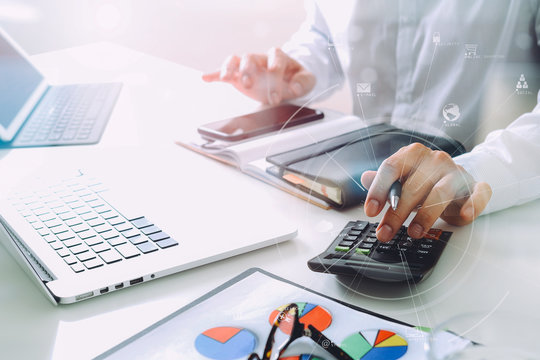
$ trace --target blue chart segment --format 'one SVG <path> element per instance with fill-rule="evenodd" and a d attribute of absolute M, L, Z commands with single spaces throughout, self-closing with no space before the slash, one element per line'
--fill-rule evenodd
<path fill-rule="evenodd" d="M 200 334 L 195 340 L 195 348 L 200 354 L 214 360 L 233 360 L 245 358 L 252 353 L 256 345 L 256 338 L 254 334 L 246 329 L 231 327 L 217 327 L 208 330 Z"/>
<path fill-rule="evenodd" d="M 342 349 L 355 360 L 393 360 L 398 359 L 406 353 L 408 348 L 408 343 L 403 337 L 391 331 L 385 330 L 368 330 L 352 334 L 345 339 L 341 344 Z"/>

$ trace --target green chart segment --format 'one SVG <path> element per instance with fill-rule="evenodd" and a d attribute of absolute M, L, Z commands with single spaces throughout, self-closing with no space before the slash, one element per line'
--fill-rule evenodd
<path fill-rule="evenodd" d="M 406 353 L 408 348 L 408 343 L 403 337 L 391 331 L 385 330 L 368 330 L 349 335 L 341 344 L 341 348 L 350 356 L 355 360 L 393 360 L 398 359 Z"/>

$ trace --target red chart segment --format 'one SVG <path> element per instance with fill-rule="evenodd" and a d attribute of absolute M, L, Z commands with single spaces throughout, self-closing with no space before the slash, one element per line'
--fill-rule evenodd
<path fill-rule="evenodd" d="M 299 318 L 299 322 L 305 325 L 312 325 L 320 331 L 323 331 L 330 326 L 332 319 L 330 312 L 321 306 L 314 304 L 303 302 L 299 302 L 295 304 L 298 306 Z M 281 323 L 280 330 L 287 334 L 290 334 L 292 327 L 293 319 L 293 315 L 288 315 Z M 269 323 L 272 325 L 279 313 L 285 309 L 288 305 L 283 305 L 271 313 L 269 317 Z"/>
<path fill-rule="evenodd" d="M 253 333 L 243 328 L 227 327 L 216 327 L 199 334 L 195 340 L 195 348 L 200 354 L 210 359 L 219 360 L 233 360 L 245 358 L 255 349 L 256 343 L 256 338 Z"/>
<path fill-rule="evenodd" d="M 341 344 L 342 349 L 355 360 L 393 360 L 398 359 L 406 353 L 408 348 L 408 343 L 403 337 L 391 331 L 385 330 L 366 330 L 348 336 Z"/>

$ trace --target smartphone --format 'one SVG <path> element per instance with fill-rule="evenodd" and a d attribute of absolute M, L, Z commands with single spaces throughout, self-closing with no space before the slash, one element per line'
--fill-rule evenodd
<path fill-rule="evenodd" d="M 217 140 L 221 140 L 233 142 L 247 139 L 279 130 L 307 123 L 324 117 L 323 112 L 310 108 L 297 106 L 292 104 L 283 104 L 256 112 L 240 116 L 209 123 L 199 127 L 198 132 L 204 137 Z"/>

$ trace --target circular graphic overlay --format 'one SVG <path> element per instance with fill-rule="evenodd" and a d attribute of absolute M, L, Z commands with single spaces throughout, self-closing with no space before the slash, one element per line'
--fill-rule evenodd
<path fill-rule="evenodd" d="M 407 351 L 408 345 L 407 341 L 399 335 L 391 331 L 385 330 L 366 330 L 348 336 L 341 344 L 341 348 L 350 356 L 355 360 L 393 360 L 398 359 L 404 355 Z"/>
<path fill-rule="evenodd" d="M 451 103 L 444 106 L 442 112 L 443 116 L 446 120 L 451 122 L 455 121 L 459 119 L 461 115 L 459 106 L 453 103 Z"/>
<path fill-rule="evenodd" d="M 323 331 L 331 325 L 332 317 L 329 311 L 319 305 L 303 302 L 297 302 L 299 314 L 299 322 L 306 326 L 311 325 L 320 331 Z M 287 334 L 291 333 L 293 321 L 293 316 L 289 314 L 281 323 L 280 330 Z M 273 326 L 274 321 L 281 311 L 282 311 L 289 305 L 283 305 L 271 313 L 269 317 L 269 323 Z"/>
<path fill-rule="evenodd" d="M 215 360 L 233 360 L 242 358 L 246 358 L 254 351 L 256 344 L 256 338 L 254 334 L 248 330 L 242 328 L 230 327 L 215 327 L 204 332 L 197 336 L 195 343 L 196 350 L 202 355 Z"/>
<path fill-rule="evenodd" d="M 317 356 L 306 354 L 301 354 L 303 355 L 295 356 L 281 357 L 280 360 L 325 360 Z"/>

